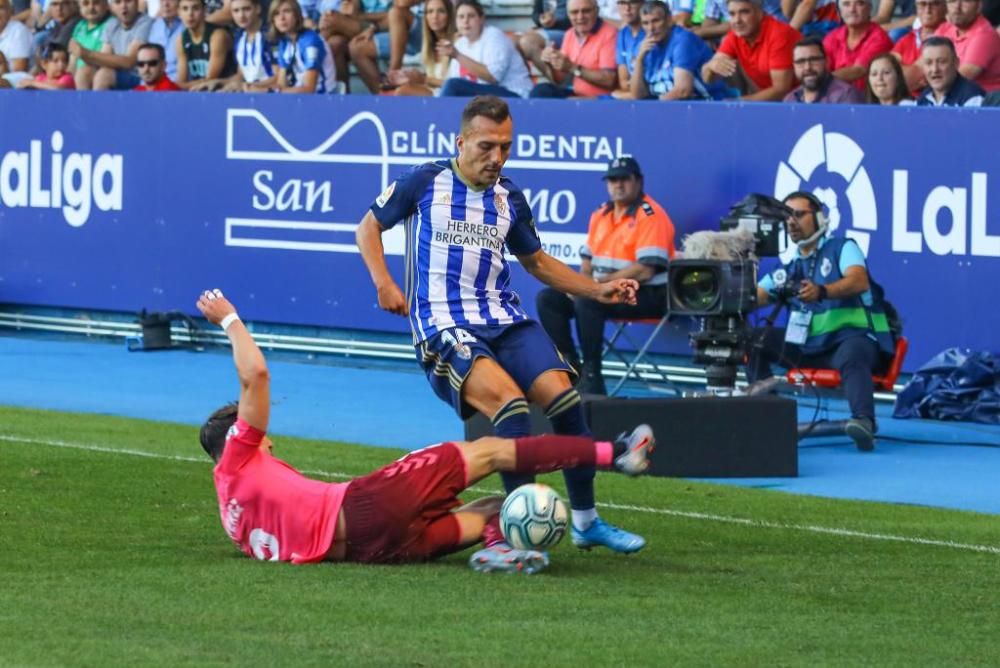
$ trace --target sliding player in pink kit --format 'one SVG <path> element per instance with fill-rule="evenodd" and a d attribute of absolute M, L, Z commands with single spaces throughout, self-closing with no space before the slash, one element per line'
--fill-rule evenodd
<path fill-rule="evenodd" d="M 370 474 L 340 484 L 311 480 L 271 454 L 272 443 L 266 435 L 270 410 L 269 375 L 264 357 L 230 302 L 217 289 L 203 292 L 196 305 L 209 321 L 223 327 L 231 343 L 240 386 L 240 400 L 213 412 L 200 431 L 201 444 L 216 463 L 214 476 L 223 528 L 244 553 L 261 560 L 309 563 L 324 561 L 350 561 L 364 563 L 395 563 L 425 561 L 483 542 L 485 548 L 471 556 L 470 567 L 483 571 L 537 572 L 549 563 L 545 553 L 511 548 L 504 543 L 497 520 L 502 497 L 488 497 L 462 506 L 456 495 L 493 472 L 539 473 L 583 465 L 613 468 L 633 476 L 646 471 L 654 442 L 652 431 L 645 424 L 613 443 L 572 436 L 541 436 L 512 439 L 489 437 L 470 442 L 446 442 L 418 450 Z"/>

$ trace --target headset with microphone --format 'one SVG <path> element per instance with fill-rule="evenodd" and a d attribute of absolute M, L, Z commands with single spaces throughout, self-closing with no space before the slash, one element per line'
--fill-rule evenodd
<path fill-rule="evenodd" d="M 800 198 L 808 201 L 815 218 L 816 226 L 816 231 L 808 237 L 797 242 L 797 246 L 804 247 L 809 245 L 817 241 L 826 234 L 829 225 L 829 221 L 823 208 L 823 204 L 816 196 L 811 193 L 803 191 L 797 191 L 788 195 L 784 198 L 783 202 L 787 203 L 790 199 Z"/>

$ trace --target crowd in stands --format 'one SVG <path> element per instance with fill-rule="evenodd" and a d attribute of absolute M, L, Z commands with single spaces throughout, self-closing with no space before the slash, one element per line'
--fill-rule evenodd
<path fill-rule="evenodd" d="M 609 0 L 534 0 L 530 27 L 509 33 L 494 25 L 480 0 L 0 0 L 0 88 L 311 93 L 349 92 L 352 70 L 372 94 L 466 96 L 488 93 L 500 96 L 647 100 L 711 100 L 736 99 L 798 103 L 859 103 L 931 106 L 975 106 L 1000 103 L 1000 0 L 873 0 L 805 0 Z"/>

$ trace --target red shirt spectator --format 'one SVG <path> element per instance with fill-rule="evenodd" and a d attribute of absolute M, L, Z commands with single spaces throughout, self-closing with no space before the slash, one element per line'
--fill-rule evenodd
<path fill-rule="evenodd" d="M 155 43 L 145 43 L 138 48 L 136 61 L 138 74 L 142 82 L 132 90 L 143 92 L 150 91 L 154 92 L 183 90 L 178 85 L 168 78 L 165 72 L 166 68 L 165 50 L 163 46 Z"/>
<path fill-rule="evenodd" d="M 771 70 L 793 70 L 792 53 L 794 45 L 802 38 L 798 31 L 766 14 L 762 19 L 758 34 L 752 42 L 731 32 L 726 35 L 719 48 L 719 52 L 737 60 L 744 71 L 758 89 L 764 89 L 772 86 Z"/>
<path fill-rule="evenodd" d="M 152 85 L 148 85 L 144 83 L 137 86 L 133 89 L 134 91 L 147 92 L 180 91 L 182 89 L 164 74 Z"/>
<path fill-rule="evenodd" d="M 842 26 L 829 33 L 824 40 L 824 44 L 830 63 L 831 69 L 835 71 L 845 67 L 858 66 L 866 70 L 872 59 L 879 55 L 889 52 L 893 46 L 892 41 L 884 30 L 876 24 L 870 23 L 861 39 L 853 49 L 849 47 L 847 36 L 847 26 Z M 864 88 L 863 76 L 853 82 L 860 89 Z"/>
<path fill-rule="evenodd" d="M 954 43 L 960 62 L 960 73 L 976 83 L 989 92 L 1000 89 L 1000 35 L 981 14 L 967 28 L 961 29 L 951 22 L 951 17 L 937 29 L 936 35 L 946 37 Z M 975 70 L 969 71 L 970 66 Z"/>

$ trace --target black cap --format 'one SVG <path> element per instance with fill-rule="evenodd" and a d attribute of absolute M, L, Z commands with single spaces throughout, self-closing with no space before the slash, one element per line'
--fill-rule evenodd
<path fill-rule="evenodd" d="M 631 176 L 642 177 L 642 173 L 638 163 L 635 159 L 629 156 L 624 156 L 615 158 L 609 162 L 608 167 L 603 179 L 614 178 L 621 178 Z"/>

